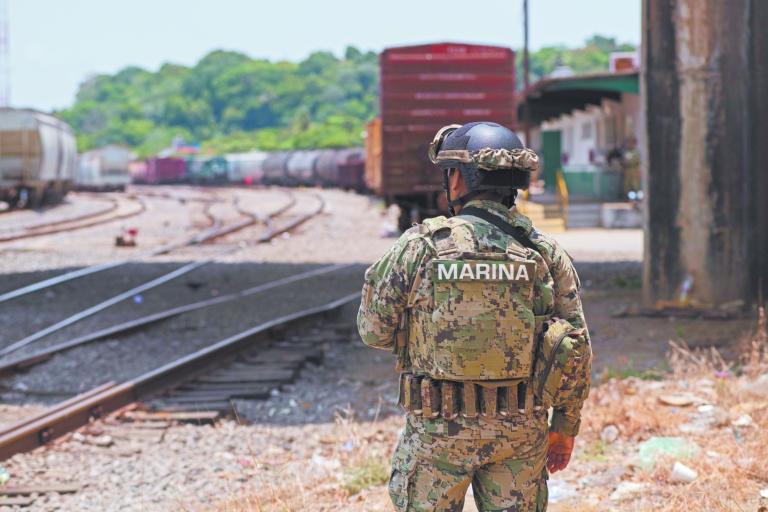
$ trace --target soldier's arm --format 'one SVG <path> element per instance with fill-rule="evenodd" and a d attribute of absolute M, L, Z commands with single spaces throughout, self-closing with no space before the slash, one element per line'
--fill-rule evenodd
<path fill-rule="evenodd" d="M 416 236 L 416 232 L 412 229 L 403 234 L 392 248 L 366 271 L 362 293 L 362 298 L 357 318 L 358 330 L 363 342 L 369 346 L 382 349 L 391 349 L 395 342 L 395 335 L 408 301 L 408 297 L 414 278 L 427 252 L 429 247 L 423 238 Z"/>
<path fill-rule="evenodd" d="M 580 282 L 570 257 L 564 250 L 554 243 L 552 257 L 552 272 L 554 281 L 555 301 L 555 316 L 569 321 L 575 328 L 587 328 L 585 319 L 579 292 Z M 573 394 L 573 398 L 570 403 L 555 409 L 553 413 L 551 430 L 569 436 L 575 436 L 579 430 L 582 406 L 589 392 L 590 380 L 590 365 L 588 364 L 580 369 L 581 374 L 567 376 L 577 382 L 581 392 Z"/>

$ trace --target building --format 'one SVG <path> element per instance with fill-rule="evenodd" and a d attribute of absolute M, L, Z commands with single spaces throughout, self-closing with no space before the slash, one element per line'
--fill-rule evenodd
<path fill-rule="evenodd" d="M 521 108 L 528 108 L 531 122 L 531 144 L 543 157 L 541 178 L 547 191 L 555 191 L 557 171 L 562 171 L 572 199 L 604 201 L 619 201 L 627 199 L 626 192 L 639 189 L 639 175 L 630 175 L 639 171 L 639 150 L 643 137 L 638 71 L 631 70 L 618 72 L 548 78 L 538 82 L 527 92 Z"/>
<path fill-rule="evenodd" d="M 534 84 L 525 94 L 519 105 L 519 117 L 529 119 L 531 139 L 529 143 L 541 156 L 542 162 L 537 184 L 544 186 L 532 187 L 528 208 L 530 212 L 541 211 L 543 218 L 561 218 L 562 227 L 639 227 L 642 223 L 641 201 L 642 197 L 641 150 L 644 136 L 637 53 L 613 53 L 609 72 L 577 75 L 562 70 Z"/>

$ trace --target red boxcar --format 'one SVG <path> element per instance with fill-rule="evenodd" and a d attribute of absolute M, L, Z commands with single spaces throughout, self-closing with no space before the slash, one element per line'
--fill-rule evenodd
<path fill-rule="evenodd" d="M 473 121 L 493 121 L 513 129 L 516 125 L 515 94 L 515 54 L 510 48 L 448 43 L 434 44 L 386 49 L 380 57 L 381 75 L 380 91 L 381 105 L 381 119 L 369 124 L 366 163 L 366 183 L 374 192 L 392 202 L 400 204 L 403 211 L 418 211 L 424 214 L 434 214 L 441 196 L 441 174 L 428 159 L 427 152 L 429 144 L 438 129 L 448 124 L 462 124 Z"/>
<path fill-rule="evenodd" d="M 362 148 L 341 149 L 338 153 L 337 159 L 338 165 L 338 179 L 337 186 L 344 189 L 363 191 L 365 188 L 364 177 L 365 153 Z"/>
<path fill-rule="evenodd" d="M 186 167 L 186 162 L 184 159 L 172 158 L 150 158 L 146 160 L 145 178 L 143 181 L 147 183 L 174 183 L 183 181 L 185 177 Z"/>

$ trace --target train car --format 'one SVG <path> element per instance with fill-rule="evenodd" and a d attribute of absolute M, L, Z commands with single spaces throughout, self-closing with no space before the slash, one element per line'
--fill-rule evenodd
<path fill-rule="evenodd" d="M 143 179 L 139 181 L 143 183 L 154 184 L 179 183 L 184 181 L 185 179 L 187 165 L 185 160 L 181 158 L 169 157 L 154 157 L 146 160 L 146 165 Z"/>
<path fill-rule="evenodd" d="M 83 190 L 123 190 L 131 181 L 130 164 L 135 157 L 134 153 L 128 148 L 117 145 L 109 145 L 104 147 L 82 153 L 79 157 L 74 180 L 76 188 Z"/>
<path fill-rule="evenodd" d="M 132 183 L 146 183 L 146 178 L 147 166 L 146 161 L 140 160 L 129 162 L 128 167 Z"/>
<path fill-rule="evenodd" d="M 366 152 L 364 148 L 348 148 L 346 149 L 334 149 L 318 150 L 314 165 L 315 183 L 327 187 L 337 187 L 345 189 L 361 191 L 366 189 L 364 176 Z"/>
<path fill-rule="evenodd" d="M 364 173 L 365 169 L 365 150 L 361 148 L 351 148 L 340 150 L 337 154 L 338 177 L 335 185 L 342 189 L 361 191 L 365 189 Z"/>
<path fill-rule="evenodd" d="M 290 157 L 286 162 L 286 176 L 287 184 L 292 185 L 315 185 L 319 184 L 319 180 L 316 174 L 315 168 L 315 164 L 322 151 L 318 150 L 300 150 L 292 153 Z"/>
<path fill-rule="evenodd" d="M 287 185 L 286 166 L 287 162 L 292 157 L 293 152 L 289 151 L 280 151 L 271 153 L 263 162 L 263 183 L 267 185 Z"/>
<path fill-rule="evenodd" d="M 32 110 L 20 109 L 0 108 L 0 200 L 7 202 L 12 207 L 36 207 L 43 203 L 60 201 L 72 186 L 77 157 L 75 137 L 69 125 L 50 115 Z"/>
<path fill-rule="evenodd" d="M 200 156 L 187 159 L 187 171 L 186 176 L 189 182 L 196 184 L 222 184 L 226 182 L 228 178 L 228 162 L 225 158 L 220 156 L 208 157 L 198 157 Z"/>
<path fill-rule="evenodd" d="M 381 119 L 369 124 L 366 145 L 366 182 L 369 188 L 389 202 L 400 205 L 403 216 L 400 226 L 407 226 L 418 217 L 431 215 L 444 208 L 440 174 L 427 158 L 428 146 L 438 129 L 449 124 L 462 124 L 473 121 L 493 121 L 513 129 L 516 125 L 515 94 L 515 54 L 510 48 L 448 43 L 438 43 L 416 46 L 391 48 L 384 50 L 380 57 L 381 76 L 380 85 Z"/>
<path fill-rule="evenodd" d="M 340 150 L 334 149 L 328 149 L 324 150 L 321 150 L 315 162 L 315 171 L 319 184 L 325 187 L 334 187 L 338 182 L 338 162 L 337 155 Z"/>
<path fill-rule="evenodd" d="M 233 153 L 225 155 L 228 165 L 228 181 L 231 183 L 242 183 L 248 185 L 261 183 L 263 176 L 263 163 L 270 154 L 262 151 L 252 151 L 243 153 Z"/>

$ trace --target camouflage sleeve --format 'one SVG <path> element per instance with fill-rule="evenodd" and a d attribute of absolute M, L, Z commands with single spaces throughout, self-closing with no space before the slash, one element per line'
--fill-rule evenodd
<path fill-rule="evenodd" d="M 357 317 L 357 327 L 363 343 L 374 348 L 387 349 L 393 348 L 395 341 L 395 334 L 408 301 L 408 295 L 415 276 L 429 249 L 428 243 L 413 230 L 408 230 L 384 256 L 367 269 L 365 275 L 361 302 Z"/>
<path fill-rule="evenodd" d="M 566 251 L 552 241 L 551 266 L 554 281 L 555 293 L 555 316 L 567 320 L 576 328 L 585 328 L 587 342 L 590 342 L 580 296 L 580 282 L 572 261 Z M 580 365 L 577 370 L 580 374 L 568 376 L 571 382 L 578 382 L 579 393 L 573 393 L 571 402 L 554 409 L 552 420 L 551 430 L 567 435 L 575 436 L 580 428 L 582 406 L 589 393 L 591 364 L 588 360 L 586 364 Z M 591 347 L 589 351 L 591 359 Z"/>

